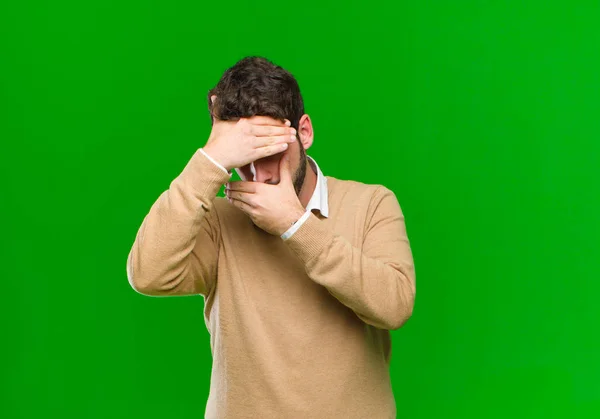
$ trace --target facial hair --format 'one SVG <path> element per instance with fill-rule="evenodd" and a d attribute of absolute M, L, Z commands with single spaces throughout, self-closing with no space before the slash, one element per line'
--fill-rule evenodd
<path fill-rule="evenodd" d="M 296 194 L 299 197 L 305 178 L 306 174 L 307 160 L 307 156 L 304 148 L 302 144 L 298 138 L 300 154 L 299 159 L 299 166 L 295 172 L 293 176 L 293 183 Z M 262 231 L 264 231 L 259 227 L 251 220 L 254 227 Z"/>
<path fill-rule="evenodd" d="M 299 196 L 306 176 L 307 158 L 305 150 L 302 144 L 298 138 L 300 154 L 299 161 L 299 166 L 294 174 L 293 181 L 295 191 L 298 197 Z"/>

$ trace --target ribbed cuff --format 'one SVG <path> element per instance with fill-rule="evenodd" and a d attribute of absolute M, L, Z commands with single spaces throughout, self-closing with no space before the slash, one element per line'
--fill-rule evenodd
<path fill-rule="evenodd" d="M 288 240 L 300 227 L 307 219 L 310 216 L 311 210 L 307 210 L 288 230 L 281 235 L 282 240 Z"/>
<path fill-rule="evenodd" d="M 284 241 L 297 255 L 305 264 L 320 254 L 329 246 L 335 237 L 333 231 L 325 225 L 323 220 L 321 220 L 310 210 L 310 215 L 306 220 L 291 237 Z"/>

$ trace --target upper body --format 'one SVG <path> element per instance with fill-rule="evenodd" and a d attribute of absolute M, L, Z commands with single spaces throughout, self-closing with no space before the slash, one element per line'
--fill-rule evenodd
<path fill-rule="evenodd" d="M 204 317 L 211 336 L 212 364 L 211 384 L 206 411 L 206 418 L 395 418 L 396 407 L 389 376 L 391 348 L 390 331 L 401 327 L 412 314 L 415 296 L 415 276 L 413 260 L 401 209 L 394 193 L 383 185 L 371 185 L 324 175 L 314 159 L 306 157 L 304 151 L 312 141 L 312 125 L 305 114 L 295 124 L 298 139 L 285 152 L 238 167 L 226 160 L 224 150 L 209 143 L 195 153 L 182 171 L 154 203 L 139 229 L 127 261 L 127 272 L 130 283 L 140 293 L 153 296 L 202 295 L 205 301 Z M 215 196 L 229 180 L 234 166 L 243 180 L 227 184 L 227 199 Z M 287 155 L 294 164 L 278 171 Z"/>

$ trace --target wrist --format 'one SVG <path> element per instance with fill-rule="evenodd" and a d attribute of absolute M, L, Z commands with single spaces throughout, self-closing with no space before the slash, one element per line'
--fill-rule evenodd
<path fill-rule="evenodd" d="M 289 218 L 286 227 L 285 225 L 285 230 L 280 234 L 282 234 L 290 228 L 297 222 L 302 218 L 306 211 L 303 207 L 294 212 Z"/>
<path fill-rule="evenodd" d="M 231 168 L 229 163 L 215 150 L 210 147 L 210 146 L 207 145 L 203 147 L 204 152 L 212 159 L 224 168 L 227 172 L 231 172 L 232 168 Z"/>

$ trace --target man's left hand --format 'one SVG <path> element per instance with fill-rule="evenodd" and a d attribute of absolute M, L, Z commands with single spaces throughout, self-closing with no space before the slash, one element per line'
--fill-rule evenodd
<path fill-rule="evenodd" d="M 289 153 L 285 152 L 280 161 L 279 169 L 280 173 L 280 182 L 276 185 L 250 181 L 239 181 L 229 182 L 226 186 L 225 192 L 230 203 L 244 211 L 258 227 L 273 235 L 281 235 L 290 228 L 292 224 L 302 217 L 305 211 L 296 194 L 293 183 L 293 176 L 290 168 Z"/>

